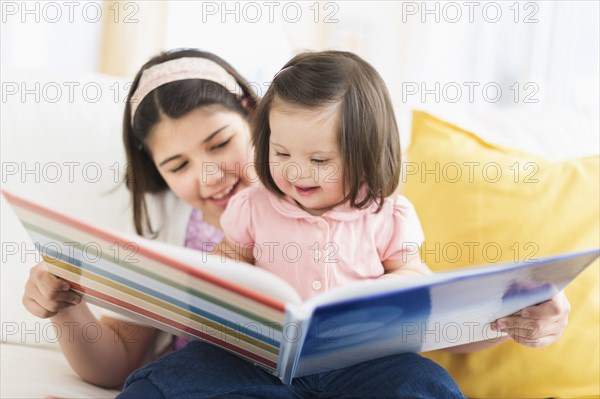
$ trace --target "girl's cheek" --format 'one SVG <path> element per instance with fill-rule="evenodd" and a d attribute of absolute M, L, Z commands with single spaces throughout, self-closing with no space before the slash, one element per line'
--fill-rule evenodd
<path fill-rule="evenodd" d="M 218 160 L 220 168 L 224 167 L 227 174 L 232 174 L 236 176 L 240 177 L 245 180 L 249 180 L 254 174 L 254 171 L 252 163 L 252 158 L 248 158 L 247 152 L 242 149 L 238 149 L 238 151 L 228 153 L 222 157 Z"/>
<path fill-rule="evenodd" d="M 172 181 L 170 183 L 168 182 L 170 188 L 177 196 L 185 201 L 190 202 L 194 201 L 199 194 L 196 189 L 194 193 L 195 187 L 195 183 L 191 179 L 187 179 L 183 176 L 177 176 L 179 177 L 169 179 Z"/>
<path fill-rule="evenodd" d="M 272 172 L 271 172 L 273 180 L 279 189 L 285 192 L 286 187 L 287 189 L 288 183 L 283 174 L 283 168 L 277 166 L 272 168 Z"/>
<path fill-rule="evenodd" d="M 334 184 L 341 184 L 341 173 L 339 165 L 335 164 L 336 163 L 331 163 L 322 168 L 321 173 L 321 181 L 325 184 L 331 185 Z"/>
<path fill-rule="evenodd" d="M 175 193 L 177 194 L 177 186 L 175 183 L 174 179 L 170 178 L 172 177 L 162 173 L 161 174 L 169 189 Z"/>

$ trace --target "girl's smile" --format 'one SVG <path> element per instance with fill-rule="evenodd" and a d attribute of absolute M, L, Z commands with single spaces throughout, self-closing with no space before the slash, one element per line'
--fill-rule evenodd
<path fill-rule="evenodd" d="M 312 195 L 320 188 L 317 186 L 309 187 L 305 187 L 297 185 L 293 185 L 298 195 L 307 197 Z"/>
<path fill-rule="evenodd" d="M 239 188 L 244 185 L 239 183 L 242 181 L 238 178 L 233 183 L 233 184 L 228 186 L 209 197 L 205 198 L 206 200 L 211 202 L 218 207 L 225 208 L 230 198 L 237 193 Z"/>

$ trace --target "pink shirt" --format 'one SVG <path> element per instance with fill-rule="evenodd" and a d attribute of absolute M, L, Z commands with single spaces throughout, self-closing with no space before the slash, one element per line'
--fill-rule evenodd
<path fill-rule="evenodd" d="M 413 206 L 404 196 L 387 198 L 380 213 L 374 213 L 376 204 L 361 210 L 351 208 L 345 204 L 328 211 L 320 216 L 314 216 L 303 210 L 290 197 L 280 198 L 260 186 L 241 191 L 231 198 L 220 221 L 226 238 L 240 250 L 254 248 L 252 252 L 256 265 L 276 274 L 290 283 L 305 300 L 332 288 L 342 286 L 352 282 L 379 277 L 385 272 L 381 261 L 402 259 L 407 253 L 414 254 L 424 240 L 423 231 Z"/>

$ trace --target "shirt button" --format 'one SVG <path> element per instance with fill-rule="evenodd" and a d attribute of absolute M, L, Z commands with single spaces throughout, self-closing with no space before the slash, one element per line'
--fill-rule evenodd
<path fill-rule="evenodd" d="M 314 261 L 317 262 L 319 261 L 322 255 L 322 252 L 318 250 L 314 251 Z"/>
<path fill-rule="evenodd" d="M 319 220 L 317 223 L 319 227 L 323 228 L 324 229 L 328 227 L 327 223 L 323 220 Z"/>
<path fill-rule="evenodd" d="M 316 280 L 312 282 L 312 288 L 316 291 L 320 290 L 322 287 L 322 285 L 320 281 Z"/>

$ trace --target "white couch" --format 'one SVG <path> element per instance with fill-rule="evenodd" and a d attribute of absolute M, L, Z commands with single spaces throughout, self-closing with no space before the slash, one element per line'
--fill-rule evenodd
<path fill-rule="evenodd" d="M 2 187 L 92 222 L 119 229 L 124 228 L 129 220 L 127 191 L 122 186 L 113 192 L 125 164 L 120 135 L 122 111 L 126 92 L 124 79 L 90 74 L 75 78 L 71 75 L 56 73 L 50 74 L 37 71 L 2 70 L 3 92 L 1 130 Z M 21 298 L 30 267 L 39 261 L 32 243 L 19 223 L 6 201 L 1 199 L 2 266 L 0 270 L 2 331 L 1 350 L 1 398 L 26 398 L 51 396 L 64 397 L 114 397 L 118 391 L 102 389 L 84 382 L 71 369 L 58 346 L 53 327 L 48 320 L 41 320 L 29 314 L 21 304 Z"/>
<path fill-rule="evenodd" d="M 52 207 L 88 221 L 117 229 L 127 229 L 131 218 L 128 206 L 128 194 L 120 182 L 125 163 L 121 140 L 121 127 L 127 80 L 115 77 L 91 74 L 74 77 L 70 74 L 44 73 L 38 71 L 2 70 L 3 88 L 1 130 L 2 186 L 20 194 L 34 198 Z M 1 203 L 2 265 L 0 269 L 2 338 L 1 343 L 1 397 L 24 398 L 52 396 L 65 397 L 114 397 L 117 391 L 98 388 L 84 382 L 73 372 L 59 349 L 52 325 L 48 320 L 40 320 L 27 313 L 20 302 L 30 267 L 38 261 L 34 248 L 3 197 Z M 441 109 L 422 105 L 427 110 L 433 110 L 447 119 L 474 132 L 493 142 L 517 147 L 554 159 L 598 153 L 598 115 L 572 112 L 533 112 L 527 108 L 490 112 L 475 112 L 469 109 Z M 404 144 L 408 143 L 410 119 L 408 107 L 400 106 L 398 113 Z"/>

